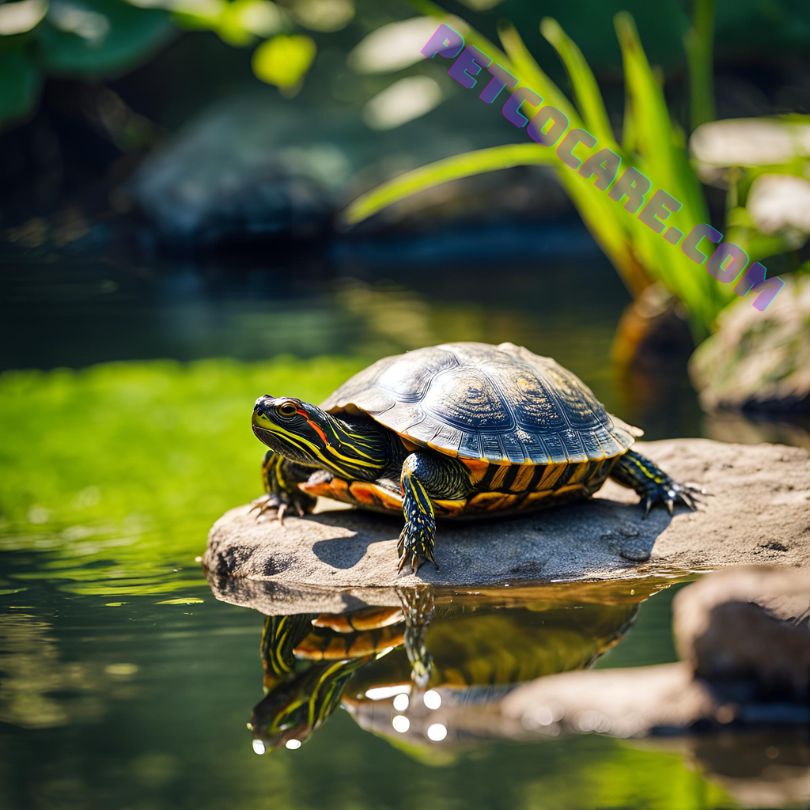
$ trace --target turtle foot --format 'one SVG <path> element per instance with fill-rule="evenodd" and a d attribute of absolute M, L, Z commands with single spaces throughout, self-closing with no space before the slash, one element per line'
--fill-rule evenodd
<path fill-rule="evenodd" d="M 702 504 L 701 496 L 709 494 L 702 488 L 695 484 L 689 483 L 680 484 L 667 477 L 664 481 L 650 486 L 641 500 L 644 510 L 644 518 L 648 515 L 653 507 L 663 504 L 670 515 L 673 515 L 675 505 L 683 504 L 693 511 L 697 510 Z"/>
<path fill-rule="evenodd" d="M 399 556 L 398 571 L 401 572 L 407 563 L 410 563 L 412 572 L 416 573 L 424 562 L 429 561 L 439 570 L 434 556 L 435 540 L 435 521 L 432 516 L 424 513 L 418 513 L 407 522 L 400 535 L 397 548 L 397 552 Z"/>
<path fill-rule="evenodd" d="M 299 517 L 303 517 L 313 510 L 316 499 L 300 491 L 289 493 L 268 493 L 254 500 L 251 504 L 249 513 L 254 513 L 257 522 L 265 518 L 270 521 L 277 520 L 283 525 L 285 516 L 290 510 Z"/>

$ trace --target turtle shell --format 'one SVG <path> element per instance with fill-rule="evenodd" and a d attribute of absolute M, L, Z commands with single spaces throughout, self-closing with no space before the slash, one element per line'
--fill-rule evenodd
<path fill-rule="evenodd" d="M 464 460 L 485 460 L 492 464 L 550 464 L 597 461 L 622 455 L 642 432 L 609 415 L 585 384 L 551 358 L 539 356 L 515 344 L 448 343 L 381 359 L 347 381 L 322 404 L 331 413 L 364 413 L 409 441 Z"/>

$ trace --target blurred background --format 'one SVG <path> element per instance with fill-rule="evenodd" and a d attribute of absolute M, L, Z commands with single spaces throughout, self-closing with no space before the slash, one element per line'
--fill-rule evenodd
<path fill-rule="evenodd" d="M 810 446 L 810 288 L 807 281 L 810 196 L 810 6 L 803 0 L 580 0 L 470 0 L 439 6 L 419 0 L 19 0 L 0 4 L 0 588 L 0 808 L 339 806 L 407 807 L 431 793 L 450 806 L 483 794 L 482 774 L 498 770 L 512 789 L 488 797 L 492 807 L 578 806 L 724 807 L 743 802 L 680 753 L 591 738 L 561 742 L 554 753 L 492 745 L 441 770 L 416 765 L 338 715 L 304 751 L 254 758 L 243 724 L 262 690 L 257 648 L 262 617 L 215 602 L 196 564 L 211 523 L 225 510 L 258 495 L 260 448 L 248 429 L 251 405 L 261 392 L 318 400 L 377 356 L 448 340 L 513 341 L 555 358 L 582 378 L 610 410 L 644 429 L 649 439 L 690 436 Z M 420 49 L 443 18 L 634 166 L 685 204 L 672 220 L 683 232 L 708 221 L 786 283 L 765 313 L 740 298 L 558 161 L 448 77 L 446 61 L 421 59 Z M 604 663 L 672 661 L 667 590 L 650 598 L 626 646 L 607 652 Z M 778 790 L 769 807 L 789 803 Z"/>

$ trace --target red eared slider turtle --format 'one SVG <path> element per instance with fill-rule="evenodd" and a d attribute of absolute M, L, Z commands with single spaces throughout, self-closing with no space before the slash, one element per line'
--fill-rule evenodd
<path fill-rule="evenodd" d="M 264 697 L 254 708 L 249 725 L 257 753 L 303 744 L 342 704 L 363 727 L 384 716 L 390 733 L 391 711 L 402 704 L 394 696 L 408 694 L 414 711 L 427 690 L 442 690 L 448 703 L 458 703 L 477 711 L 521 684 L 552 673 L 589 667 L 624 635 L 634 620 L 641 602 L 661 587 L 659 583 L 637 581 L 632 585 L 609 585 L 589 594 L 586 587 L 562 585 L 531 592 L 514 602 L 505 594 L 488 601 L 479 596 L 440 594 L 437 601 L 429 588 L 399 590 L 400 607 L 363 608 L 342 614 L 302 614 L 265 617 L 261 641 Z"/>
<path fill-rule="evenodd" d="M 263 477 L 267 494 L 253 504 L 258 511 L 282 517 L 290 506 L 301 515 L 312 509 L 318 494 L 374 510 L 403 511 L 405 520 L 398 547 L 400 571 L 408 561 L 415 571 L 424 560 L 434 561 L 435 518 L 483 516 L 531 510 L 591 496 L 609 477 L 640 494 L 646 510 L 663 503 L 671 511 L 677 501 L 695 509 L 696 487 L 676 483 L 648 459 L 629 449 L 641 432 L 609 414 L 579 378 L 552 360 L 512 344 L 450 343 L 384 358 L 349 379 L 319 407 L 288 397 L 261 396 L 255 403 L 252 420 L 254 434 L 271 449 L 264 457 Z"/>

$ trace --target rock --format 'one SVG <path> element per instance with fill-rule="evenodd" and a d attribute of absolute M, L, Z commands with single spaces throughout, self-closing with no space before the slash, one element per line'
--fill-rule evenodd
<path fill-rule="evenodd" d="M 752 567 L 716 573 L 679 592 L 674 603 L 674 629 L 679 655 L 692 669 L 697 676 L 712 681 L 756 683 L 758 695 L 780 696 L 793 700 L 810 699 L 810 569 L 787 571 L 775 568 Z M 778 550 L 782 545 L 774 541 L 773 546 Z"/>
<path fill-rule="evenodd" d="M 317 103 L 317 122 L 302 104 L 281 101 L 270 88 L 217 102 L 146 159 L 127 186 L 128 193 L 149 218 L 165 242 L 178 247 L 208 247 L 225 242 L 332 234 L 332 219 L 340 209 L 362 193 L 413 168 L 472 149 L 525 139 L 524 133 L 504 125 L 503 119 L 487 106 L 460 95 L 428 115 L 383 133 L 368 128 L 353 109 L 326 98 Z M 518 167 L 504 172 L 486 173 L 439 186 L 397 204 L 359 226 L 359 233 L 370 234 L 412 231 L 434 231 L 449 224 L 464 225 L 532 223 L 574 211 L 549 167 Z"/>
<path fill-rule="evenodd" d="M 810 722 L 810 568 L 793 570 L 759 566 L 718 571 L 681 590 L 674 602 L 674 630 L 682 662 L 648 667 L 571 672 L 539 679 L 517 688 L 503 699 L 498 710 L 508 720 L 547 734 L 597 732 L 622 737 L 636 737 L 733 724 L 750 725 L 802 725 Z"/>
<path fill-rule="evenodd" d="M 334 186 L 329 176 L 342 177 L 347 171 L 340 158 L 327 148 L 298 151 L 295 130 L 306 131 L 311 125 L 291 111 L 281 119 L 266 109 L 262 125 L 256 123 L 256 102 L 250 97 L 230 100 L 205 112 L 145 160 L 127 187 L 130 194 L 147 215 L 164 241 L 179 247 L 206 247 L 222 242 L 285 236 L 308 236 L 328 229 L 334 210 Z"/>
<path fill-rule="evenodd" d="M 595 732 L 618 737 L 639 737 L 689 728 L 699 719 L 714 718 L 718 708 L 707 685 L 695 682 L 687 665 L 679 663 L 644 667 L 570 672 L 543 678 L 517 688 L 503 700 L 500 709 L 502 716 L 536 731 L 537 736 L 554 736 Z"/>
<path fill-rule="evenodd" d="M 741 299 L 724 310 L 719 317 L 717 332 L 697 348 L 690 361 L 690 373 L 704 409 L 731 408 L 747 410 L 807 412 L 810 407 L 810 365 L 807 360 L 810 355 L 810 278 L 803 276 L 785 277 L 785 285 L 771 305 L 763 313 L 754 308 L 748 299 Z"/>
<path fill-rule="evenodd" d="M 808 530 L 808 492 L 810 488 L 810 454 L 803 450 L 775 445 L 742 446 L 701 440 L 673 440 L 639 444 L 639 448 L 679 480 L 698 482 L 711 493 L 698 513 L 679 508 L 674 517 L 657 508 L 645 521 L 636 494 L 609 481 L 592 501 L 507 519 L 440 523 L 437 544 L 438 571 L 425 564 L 416 575 L 396 572 L 396 543 L 402 519 L 321 503 L 316 514 L 303 518 L 287 518 L 283 527 L 276 523 L 257 523 L 245 505 L 229 511 L 212 527 L 203 562 L 214 582 L 236 602 L 245 580 L 258 596 L 260 582 L 293 590 L 330 589 L 333 593 L 346 589 L 362 604 L 371 588 L 379 601 L 382 591 L 421 582 L 450 587 L 474 587 L 530 581 L 545 582 L 562 579 L 608 580 L 763 562 L 792 566 L 810 565 L 810 534 Z M 642 567 L 632 563 L 651 555 Z"/>

